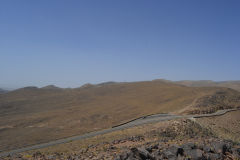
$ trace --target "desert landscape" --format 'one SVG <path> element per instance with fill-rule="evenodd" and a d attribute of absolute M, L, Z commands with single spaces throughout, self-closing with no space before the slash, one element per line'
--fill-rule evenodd
<path fill-rule="evenodd" d="M 234 0 L 103 0 L 0 0 L 0 160 L 240 160 L 240 44 L 240 0 Z"/>
<path fill-rule="evenodd" d="M 1 94 L 0 97 L 0 112 L 1 116 L 0 127 L 1 134 L 0 138 L 1 149 L 2 153 L 9 151 L 18 149 L 65 138 L 99 131 L 123 124 L 140 117 L 144 117 L 157 114 L 170 114 L 180 116 L 167 119 L 158 119 L 150 120 L 144 123 L 140 122 L 139 125 L 143 127 L 141 132 L 141 136 L 150 133 L 146 133 L 149 129 L 144 127 L 150 122 L 154 125 L 159 121 L 168 121 L 166 122 L 160 122 L 167 131 L 165 134 L 173 134 L 168 132 L 170 126 L 171 133 L 171 126 L 167 123 L 183 123 L 183 121 L 188 121 L 194 117 L 189 115 L 210 115 L 220 110 L 235 109 L 240 108 L 240 93 L 236 90 L 229 88 L 206 85 L 203 87 L 190 87 L 174 82 L 163 80 L 152 80 L 154 81 L 132 82 L 108 82 L 94 85 L 88 84 L 78 88 L 59 88 L 52 85 L 43 88 L 31 87 L 27 87 Z M 238 121 L 239 111 L 234 111 L 215 117 L 214 121 L 209 117 L 197 118 L 197 124 L 201 126 L 201 130 L 207 130 L 220 139 L 229 139 L 235 142 L 239 142 L 237 135 L 240 127 Z M 124 137 L 137 136 L 139 132 L 133 133 L 133 129 L 126 129 L 134 127 L 137 123 L 128 127 L 120 128 L 119 130 L 98 134 L 96 136 L 114 135 L 127 130 L 132 130 L 131 134 Z M 179 132 L 191 132 L 191 127 L 182 129 L 180 126 Z M 226 128 L 219 129 L 219 122 L 228 122 L 222 125 Z M 229 119 L 229 115 L 235 115 L 229 120 L 234 120 L 233 124 L 229 121 L 224 120 Z M 64 142 L 68 146 L 71 141 Z M 162 131 L 155 134 L 163 135 Z M 118 155 L 111 155 L 112 159 Z M 200 133 L 194 133 L 195 137 Z M 155 143 L 155 140 L 150 141 Z M 165 124 L 168 124 L 166 128 Z"/>
<path fill-rule="evenodd" d="M 45 159 L 43 160 L 52 159 L 114 159 L 118 160 L 133 159 L 235 159 L 239 159 L 239 151 L 240 147 L 239 142 L 239 134 L 240 130 L 239 123 L 239 111 L 233 111 L 220 116 L 192 119 L 183 119 L 160 122 L 156 122 L 151 124 L 147 124 L 102 135 L 78 141 L 75 141 L 42 149 L 34 150 L 21 153 L 6 157 L 5 159 Z M 226 126 L 221 122 L 226 122 L 232 124 Z M 228 137 L 224 137 L 227 133 Z"/>

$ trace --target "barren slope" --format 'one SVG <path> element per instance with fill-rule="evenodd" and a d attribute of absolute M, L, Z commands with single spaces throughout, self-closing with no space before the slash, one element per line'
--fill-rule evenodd
<path fill-rule="evenodd" d="M 240 93 L 230 89 L 218 88 L 207 88 L 187 87 L 167 82 L 155 81 L 149 82 L 121 83 L 106 83 L 98 85 L 86 85 L 80 88 L 74 89 L 62 89 L 51 86 L 43 88 L 30 87 L 21 89 L 15 91 L 0 95 L 0 150 L 12 149 L 27 145 L 45 142 L 52 140 L 79 134 L 110 127 L 117 124 L 145 115 L 156 113 L 169 112 L 175 112 L 184 108 L 190 105 L 198 99 L 204 96 L 214 95 L 219 92 L 223 93 L 227 98 Z M 237 106 L 238 102 L 234 102 L 234 106 Z"/>
<path fill-rule="evenodd" d="M 234 112 L 230 112 L 222 116 L 213 117 L 209 117 L 197 119 L 197 120 L 201 125 L 214 131 L 215 134 L 219 137 L 224 138 L 222 139 L 227 139 L 240 143 L 240 136 L 239 138 L 240 132 L 240 111 L 236 111 Z"/>
<path fill-rule="evenodd" d="M 224 87 L 234 89 L 238 91 L 240 91 L 240 81 L 228 81 L 216 82 L 209 80 L 193 81 L 185 80 L 187 81 L 179 81 L 175 82 L 175 83 L 191 87 Z"/>
<path fill-rule="evenodd" d="M 204 157 L 211 157 L 208 159 L 239 159 L 240 155 L 239 149 L 240 145 L 236 145 L 239 141 L 239 135 L 240 127 L 239 123 L 240 117 L 239 118 L 240 111 L 233 111 L 220 116 L 203 118 L 199 118 L 194 121 L 187 119 L 181 119 L 161 122 L 153 123 L 113 132 L 79 141 L 75 141 L 42 149 L 34 150 L 22 153 L 22 157 L 29 159 L 34 159 L 35 156 L 50 158 L 57 159 L 70 157 L 73 159 L 87 159 L 91 156 L 91 159 L 115 159 L 119 154 L 123 156 L 119 159 L 132 155 L 125 152 L 136 148 L 140 149 L 146 148 L 147 152 L 150 152 L 154 158 L 152 159 L 163 159 L 161 156 L 165 155 L 174 156 L 174 154 L 167 154 L 166 150 L 174 153 L 173 145 L 185 149 L 185 154 L 194 153 L 195 149 L 200 149 L 198 153 L 203 153 Z M 223 154 L 218 150 L 224 149 L 223 144 L 227 144 L 228 148 L 230 146 L 228 153 Z M 233 144 L 230 140 L 237 143 Z M 186 146 L 194 147 L 191 149 Z M 153 151 L 159 151 L 155 154 Z M 206 158 L 198 158 L 202 160 Z M 164 159 L 170 159 L 169 157 Z"/>

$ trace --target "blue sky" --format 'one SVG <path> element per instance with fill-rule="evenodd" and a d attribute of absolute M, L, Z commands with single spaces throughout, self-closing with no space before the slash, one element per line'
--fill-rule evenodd
<path fill-rule="evenodd" d="M 240 80 L 240 0 L 139 0 L 50 0 L 42 0 L 38 1 L 24 0 L 7 1 L 1 0 L 0 6 L 0 87 L 13 88 L 28 86 L 42 86 L 53 84 L 63 87 L 78 87 L 85 83 L 98 83 L 106 81 L 137 81 L 163 78 L 173 80 L 180 80 L 187 79 L 194 80 L 207 79 L 219 81 L 226 80 Z"/>

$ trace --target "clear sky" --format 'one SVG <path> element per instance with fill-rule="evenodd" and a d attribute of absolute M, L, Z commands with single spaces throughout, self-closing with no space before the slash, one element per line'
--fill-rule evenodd
<path fill-rule="evenodd" d="M 43 86 L 53 84 L 62 87 L 78 87 L 85 83 L 97 83 L 105 81 L 137 81 L 163 78 L 173 80 L 180 80 L 187 79 L 194 80 L 207 79 L 220 81 L 225 80 L 240 80 L 240 0 L 234 0 L 63 0 L 41 0 L 37 1 L 29 0 L 0 0 L 0 87 L 11 88 L 27 86 Z"/>

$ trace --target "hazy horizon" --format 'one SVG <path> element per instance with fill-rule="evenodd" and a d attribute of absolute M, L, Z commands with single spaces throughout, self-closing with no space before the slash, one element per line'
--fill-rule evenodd
<path fill-rule="evenodd" d="M 202 79 L 196 80 L 191 80 L 187 79 L 179 80 L 171 80 L 162 78 L 158 78 L 158 79 L 145 80 L 133 81 L 105 81 L 93 83 L 89 83 L 87 82 L 82 84 L 78 86 L 59 86 L 55 84 L 40 85 L 34 85 L 22 86 L 14 88 L 2 87 L 0 85 L 0 89 L 9 90 L 9 91 L 22 88 L 29 87 L 34 87 L 41 88 L 49 86 L 53 86 L 61 88 L 76 88 L 81 87 L 87 84 L 96 85 L 104 83 L 114 82 L 115 83 L 130 83 L 148 81 L 163 80 L 164 82 L 164 80 L 173 82 L 188 81 L 208 81 L 220 83 L 223 82 L 240 82 L 240 80 L 225 80 L 221 81 L 207 80 L 200 80 Z"/>
<path fill-rule="evenodd" d="M 210 80 L 217 81 L 240 80 L 240 43 L 240 9 L 240 1 L 233 0 L 227 1 L 223 0 L 181 1 L 147 1 L 137 0 L 129 1 L 125 0 L 117 1 L 104 0 L 100 1 L 66 1 L 60 0 L 46 1 L 27 1 L 0 1 L 0 75 L 0 88 L 7 89 L 14 89 L 29 86 L 43 87 L 49 85 L 55 85 L 63 88 L 70 87 L 75 88 L 87 83 L 98 83 L 110 81 L 125 82 L 152 80 L 162 78 L 173 81 L 184 80 Z"/>

